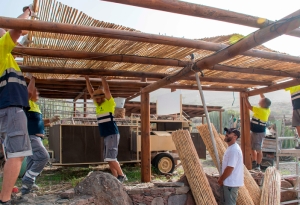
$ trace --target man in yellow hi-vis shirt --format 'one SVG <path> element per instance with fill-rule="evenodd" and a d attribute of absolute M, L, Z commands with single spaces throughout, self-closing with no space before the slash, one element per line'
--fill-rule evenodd
<path fill-rule="evenodd" d="M 285 89 L 285 90 L 290 92 L 291 96 L 292 103 L 293 107 L 292 124 L 293 127 L 296 127 L 298 135 L 300 134 L 300 85 L 295 86 L 291 87 Z"/>
<path fill-rule="evenodd" d="M 104 161 L 107 161 L 110 167 L 112 174 L 122 183 L 127 179 L 122 170 L 117 160 L 118 150 L 118 146 L 120 138 L 119 131 L 113 116 L 115 109 L 116 104 L 112 96 L 107 82 L 105 77 L 101 77 L 103 89 L 98 89 L 94 91 L 94 90 L 89 80 L 88 76 L 86 76 L 86 85 L 89 93 L 92 97 L 96 107 L 96 111 L 100 136 L 104 138 Z"/>
<path fill-rule="evenodd" d="M 4 148 L 4 155 L 7 159 L 4 167 L 2 188 L 0 196 L 0 204 L 11 204 L 11 193 L 20 171 L 21 165 L 24 157 L 32 155 L 32 151 L 27 129 L 27 120 L 24 111 L 29 108 L 27 87 L 22 73 L 16 61 L 11 53 L 22 33 L 21 30 L 12 29 L 7 32 L 3 29 L 0 29 L 0 136 L 2 144 Z M 31 5 L 27 7 L 24 7 L 23 12 L 18 18 L 27 19 L 33 14 Z"/>

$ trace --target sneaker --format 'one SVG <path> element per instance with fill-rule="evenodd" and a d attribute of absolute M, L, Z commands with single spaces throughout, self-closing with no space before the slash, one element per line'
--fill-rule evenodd
<path fill-rule="evenodd" d="M 252 161 L 252 169 L 256 169 L 254 168 L 257 166 L 257 162 L 256 161 Z"/>
<path fill-rule="evenodd" d="M 32 190 L 34 191 L 38 191 L 39 190 L 39 186 L 35 184 L 32 185 Z"/>
<path fill-rule="evenodd" d="M 117 178 L 121 183 L 124 183 L 124 181 L 128 181 L 128 179 L 125 174 L 124 176 L 119 175 Z"/>
<path fill-rule="evenodd" d="M 0 204 L 9 205 L 13 204 L 11 202 L 11 200 L 10 200 L 6 202 L 2 202 L 0 199 Z"/>
<path fill-rule="evenodd" d="M 261 171 L 261 169 L 259 165 L 255 167 L 254 170 L 259 171 Z"/>

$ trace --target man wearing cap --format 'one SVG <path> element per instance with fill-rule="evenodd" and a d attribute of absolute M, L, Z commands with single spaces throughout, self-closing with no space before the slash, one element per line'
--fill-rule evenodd
<path fill-rule="evenodd" d="M 22 162 L 25 156 L 30 156 L 32 153 L 30 142 L 27 129 L 27 119 L 24 110 L 29 109 L 27 88 L 25 80 L 20 69 L 11 52 L 17 44 L 17 40 L 21 37 L 22 31 L 17 29 L 11 29 L 6 32 L 5 30 L 0 28 L 0 136 L 2 145 L 4 149 L 4 154 L 7 159 L 4 167 L 2 188 L 0 196 L 0 204 L 11 204 L 11 195 L 13 187 L 19 174 Z M 31 5 L 23 8 L 23 13 L 17 18 L 26 19 L 28 18 L 33 14 Z"/>
<path fill-rule="evenodd" d="M 119 181 L 123 183 L 127 178 L 123 173 L 118 161 L 117 160 L 118 150 L 118 146 L 120 137 L 118 128 L 114 120 L 114 116 L 113 116 L 115 109 L 116 104 L 112 96 L 107 82 L 105 77 L 101 77 L 103 89 L 98 89 L 94 91 L 94 90 L 89 80 L 88 76 L 85 76 L 86 81 L 86 85 L 89 93 L 92 97 L 96 107 L 96 111 L 100 136 L 104 138 L 104 161 L 107 161 L 110 167 L 112 173 Z"/>
<path fill-rule="evenodd" d="M 238 194 L 238 188 L 244 185 L 244 169 L 242 153 L 240 146 L 235 142 L 240 136 L 240 132 L 235 128 L 224 128 L 226 133 L 224 141 L 228 144 L 228 147 L 224 154 L 222 164 L 222 173 L 218 180 L 219 186 L 223 186 L 224 196 L 224 205 L 235 205 Z"/>

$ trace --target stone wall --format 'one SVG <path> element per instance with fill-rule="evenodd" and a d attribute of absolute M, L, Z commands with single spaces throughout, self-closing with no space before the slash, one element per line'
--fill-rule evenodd
<path fill-rule="evenodd" d="M 187 193 L 188 193 L 190 189 L 189 187 L 184 185 L 184 183 L 180 182 L 168 182 L 164 183 L 152 183 L 142 184 L 135 186 L 126 186 L 125 189 L 128 194 L 131 198 L 133 202 L 134 205 L 185 205 L 188 199 L 188 197 Z M 188 203 L 191 205 L 193 204 Z"/>

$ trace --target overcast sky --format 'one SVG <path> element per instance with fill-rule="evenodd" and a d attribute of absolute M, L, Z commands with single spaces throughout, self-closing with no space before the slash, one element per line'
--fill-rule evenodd
<path fill-rule="evenodd" d="M 161 34 L 172 36 L 194 39 L 237 33 L 245 35 L 253 32 L 258 29 L 217 21 L 187 16 L 154 10 L 135 7 L 95 0 L 61 0 L 62 3 L 68 5 L 77 9 L 96 19 L 129 27 L 148 33 Z M 277 0 L 203 0 L 189 0 L 188 2 L 196 3 L 255 16 L 269 19 L 270 20 L 278 20 L 283 17 L 286 16 L 300 8 L 300 0 L 285 0 L 281 1 Z M 274 50 L 287 53 L 291 55 L 300 56 L 300 38 L 293 37 L 284 35 L 266 43 L 264 45 Z M 13 17 L 17 17 L 21 12 L 23 6 L 30 4 L 33 0 L 1 0 L 0 16 Z M 285 100 L 288 96 L 285 92 L 280 92 Z"/>

